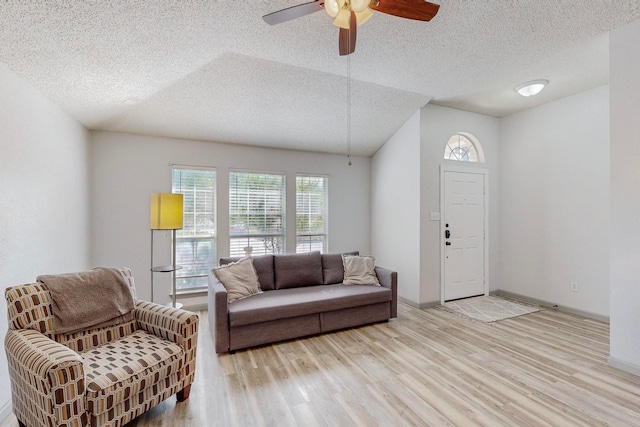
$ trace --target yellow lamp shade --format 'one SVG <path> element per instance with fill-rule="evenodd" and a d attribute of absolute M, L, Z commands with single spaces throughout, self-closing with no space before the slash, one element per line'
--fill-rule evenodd
<path fill-rule="evenodd" d="M 151 207 L 150 211 L 151 229 L 157 230 L 170 229 L 179 229 L 183 228 L 183 194 L 161 193 L 153 193 L 151 196 Z"/>

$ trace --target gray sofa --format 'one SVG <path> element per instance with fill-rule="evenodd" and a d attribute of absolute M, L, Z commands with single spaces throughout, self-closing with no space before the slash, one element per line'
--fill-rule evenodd
<path fill-rule="evenodd" d="M 343 285 L 344 272 L 341 254 L 323 254 L 313 252 L 304 254 L 289 254 L 256 256 L 252 258 L 261 288 L 264 292 L 231 303 L 227 303 L 227 290 L 214 274 L 209 274 L 208 317 L 216 352 L 221 353 L 311 335 L 388 320 L 397 317 L 397 272 L 375 266 L 375 272 L 381 286 L 363 285 Z M 239 258 L 220 258 L 220 265 L 231 263 Z"/>

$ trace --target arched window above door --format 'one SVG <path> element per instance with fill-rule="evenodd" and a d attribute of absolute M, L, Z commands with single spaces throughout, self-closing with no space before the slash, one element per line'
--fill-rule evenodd
<path fill-rule="evenodd" d="M 476 162 L 485 163 L 484 154 L 481 145 L 475 137 L 469 133 L 459 132 L 451 137 L 447 142 L 444 153 L 444 159 L 465 162 Z"/>

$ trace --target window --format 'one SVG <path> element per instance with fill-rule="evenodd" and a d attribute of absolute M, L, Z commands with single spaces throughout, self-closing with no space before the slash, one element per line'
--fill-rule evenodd
<path fill-rule="evenodd" d="M 323 176 L 316 176 L 298 175 L 296 178 L 296 252 L 300 253 L 315 251 L 326 252 L 327 242 L 327 178 Z"/>
<path fill-rule="evenodd" d="M 232 171 L 229 178 L 229 212 L 230 256 L 242 256 L 249 253 L 255 255 L 284 253 L 285 247 L 285 176 L 281 174 Z"/>
<path fill-rule="evenodd" d="M 199 288 L 206 288 L 208 284 L 207 276 L 216 261 L 216 247 L 215 188 L 216 178 L 214 170 L 200 169 L 180 169 L 174 168 L 172 179 L 172 188 L 174 193 L 180 193 L 184 195 L 184 205 L 183 209 L 184 227 L 176 232 L 176 263 L 184 268 L 176 272 L 176 286 L 178 290 L 189 290 Z"/>
<path fill-rule="evenodd" d="M 445 148 L 444 159 L 451 160 L 469 162 L 484 162 L 484 158 L 481 146 L 477 140 L 472 135 L 464 133 L 459 133 L 452 136 L 448 141 Z"/>

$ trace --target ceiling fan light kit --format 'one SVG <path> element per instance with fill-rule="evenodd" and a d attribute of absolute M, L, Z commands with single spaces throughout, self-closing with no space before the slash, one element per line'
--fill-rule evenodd
<path fill-rule="evenodd" d="M 324 3 L 324 8 L 326 12 L 330 17 L 335 18 L 336 18 L 339 12 L 342 8 L 342 7 L 337 0 L 326 0 Z M 344 1 L 341 2 L 344 4 Z"/>
<path fill-rule="evenodd" d="M 351 12 L 354 12 L 356 16 L 356 21 L 358 26 L 363 24 L 374 14 L 369 8 L 370 1 L 365 0 L 354 0 L 350 1 L 340 0 L 326 0 L 324 4 L 325 10 L 329 16 L 334 17 L 333 25 L 345 29 L 350 29 L 350 20 Z"/>
<path fill-rule="evenodd" d="M 277 11 L 263 16 L 264 21 L 271 25 L 275 25 L 308 15 L 322 9 L 334 19 L 333 24 L 340 28 L 339 43 L 339 55 L 348 55 L 354 52 L 355 46 L 356 32 L 355 28 L 363 24 L 372 16 L 375 11 L 403 18 L 421 21 L 429 21 L 438 13 L 439 5 L 423 0 L 316 0 Z"/>
<path fill-rule="evenodd" d="M 524 83 L 516 87 L 514 90 L 523 96 L 528 97 L 536 95 L 541 92 L 544 88 L 549 82 L 548 80 L 541 79 L 535 80 Z"/>
<path fill-rule="evenodd" d="M 354 11 L 356 16 L 357 25 L 359 26 L 363 24 L 370 18 L 373 16 L 373 12 L 367 7 L 363 11 L 357 12 L 359 11 Z"/>
<path fill-rule="evenodd" d="M 350 3 L 350 9 L 357 13 L 359 12 L 363 12 L 364 10 L 368 9 L 370 2 L 369 0 L 351 0 Z"/>
<path fill-rule="evenodd" d="M 350 22 L 351 11 L 345 8 L 342 8 L 337 15 L 333 22 L 333 25 L 344 29 L 350 29 Z"/>

